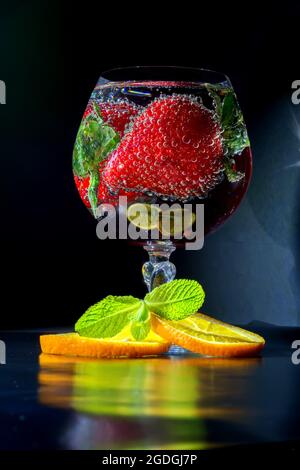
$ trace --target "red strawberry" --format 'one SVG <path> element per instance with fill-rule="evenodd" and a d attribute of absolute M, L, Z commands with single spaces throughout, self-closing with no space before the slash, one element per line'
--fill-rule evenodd
<path fill-rule="evenodd" d="M 83 115 L 82 120 L 86 119 L 86 117 L 87 117 L 92 113 L 93 109 L 92 103 L 89 102 L 87 106 Z"/>
<path fill-rule="evenodd" d="M 74 176 L 74 181 L 82 201 L 89 209 L 91 207 L 88 198 L 88 197 L 89 177 L 81 178 L 75 175 Z"/>
<path fill-rule="evenodd" d="M 101 115 L 104 121 L 109 125 L 116 131 L 117 131 L 121 138 L 123 137 L 126 126 L 130 123 L 131 118 L 136 115 L 139 111 L 139 107 L 131 103 L 124 101 L 120 102 L 104 102 L 106 103 L 100 102 L 97 103 L 100 109 Z M 83 119 L 90 115 L 93 110 L 92 104 L 90 102 L 87 107 L 83 116 Z"/>
<path fill-rule="evenodd" d="M 129 125 L 131 118 L 137 114 L 139 110 L 138 106 L 125 101 L 124 102 L 112 103 L 98 103 L 103 120 L 118 132 L 122 139 L 126 126 Z M 91 207 L 88 197 L 89 177 L 81 178 L 76 176 L 74 177 L 76 186 L 85 205 L 89 208 Z M 98 194 L 99 204 L 105 202 L 114 204 L 118 202 L 118 197 L 110 194 L 106 185 L 100 182 Z M 89 103 L 83 116 L 83 120 L 93 112 L 93 107 L 91 103 Z M 137 193 L 123 191 L 122 195 L 127 195 L 129 199 L 135 198 Z M 99 168 L 100 176 L 106 164 L 107 160 L 103 160 L 100 164 Z"/>
<path fill-rule="evenodd" d="M 220 126 L 214 118 L 212 112 L 199 103 L 186 96 L 178 95 L 171 96 L 159 99 L 150 104 L 135 120 L 131 129 L 124 137 L 117 148 L 112 152 L 103 174 L 103 179 L 114 193 L 122 189 L 154 193 L 158 195 L 186 199 L 192 196 L 203 196 L 218 184 L 222 177 L 224 168 Z"/>
<path fill-rule="evenodd" d="M 127 196 L 127 201 L 129 202 L 133 202 L 133 201 L 138 199 L 141 195 L 140 193 L 136 192 L 129 192 L 122 190 L 121 189 L 118 195 L 112 195 L 109 191 L 106 185 L 103 181 L 101 181 L 99 186 L 98 193 L 98 198 L 99 204 L 107 203 L 111 204 L 115 206 L 118 205 L 119 200 L 119 196 Z"/>
<path fill-rule="evenodd" d="M 89 176 L 83 178 L 78 176 L 74 175 L 74 181 L 81 198 L 85 205 L 89 208 L 91 207 L 90 202 L 88 198 L 88 193 L 90 178 Z M 100 181 L 98 192 L 98 197 L 99 203 L 104 202 L 113 202 L 115 198 L 109 193 L 107 186 Z M 107 161 L 105 160 L 99 164 L 99 171 L 101 175 L 106 165 Z M 107 201 L 106 199 L 107 196 Z"/>
<path fill-rule="evenodd" d="M 118 195 L 112 195 L 109 191 L 106 185 L 103 181 L 100 181 L 98 192 L 98 200 L 99 204 L 108 203 L 116 206 L 118 203 L 118 196 L 127 196 L 129 202 L 136 200 L 141 194 L 137 192 L 129 192 L 121 190 Z M 86 207 L 90 208 L 91 206 L 88 197 L 88 193 L 89 183 L 90 177 L 82 178 L 74 176 L 75 184 L 82 200 L 86 206 Z"/>

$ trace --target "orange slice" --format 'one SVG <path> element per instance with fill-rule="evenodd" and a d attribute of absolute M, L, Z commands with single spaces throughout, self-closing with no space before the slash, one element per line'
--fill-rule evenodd
<path fill-rule="evenodd" d="M 236 357 L 255 356 L 264 347 L 265 341 L 262 337 L 258 335 L 238 327 L 227 324 L 200 313 L 197 313 L 183 320 L 175 321 L 169 321 L 152 314 L 152 329 L 159 335 L 169 341 L 193 352 L 211 356 Z"/>
<path fill-rule="evenodd" d="M 132 357 L 155 356 L 168 351 L 170 343 L 163 339 L 156 336 L 156 340 L 139 342 L 130 340 L 99 339 L 82 337 L 75 333 L 68 333 L 64 334 L 52 334 L 40 336 L 40 341 L 42 352 L 46 354 L 100 358 L 127 357 Z"/>

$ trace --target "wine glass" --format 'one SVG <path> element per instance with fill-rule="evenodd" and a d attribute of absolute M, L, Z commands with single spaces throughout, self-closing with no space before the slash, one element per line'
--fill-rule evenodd
<path fill-rule="evenodd" d="M 252 159 L 249 141 L 244 121 L 234 90 L 228 77 L 220 73 L 207 70 L 181 67 L 129 67 L 109 70 L 102 74 L 90 98 L 77 135 L 73 155 L 73 168 L 75 183 L 84 203 L 96 219 L 100 221 L 109 214 L 120 222 L 122 214 L 129 225 L 134 226 L 141 235 L 139 241 L 149 254 L 149 260 L 143 265 L 143 276 L 149 290 L 175 278 L 176 269 L 169 259 L 176 246 L 187 246 L 185 242 L 197 233 L 197 217 L 202 219 L 205 235 L 213 231 L 234 213 L 246 192 L 252 174 Z M 137 243 L 136 237 L 130 242 Z M 111 206 L 115 211 L 108 211 Z"/>

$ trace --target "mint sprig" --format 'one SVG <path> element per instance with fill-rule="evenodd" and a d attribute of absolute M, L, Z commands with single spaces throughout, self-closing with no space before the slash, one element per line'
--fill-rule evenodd
<path fill-rule="evenodd" d="M 88 309 L 77 322 L 75 326 L 75 331 L 81 336 L 93 338 L 112 338 L 128 325 L 130 325 L 131 334 L 136 341 L 143 341 L 148 335 L 151 328 L 151 312 L 167 320 L 178 320 L 183 319 L 198 311 L 204 302 L 205 294 L 203 288 L 197 281 L 181 279 L 172 281 L 157 287 L 145 296 L 144 301 L 131 296 L 108 296 Z"/>

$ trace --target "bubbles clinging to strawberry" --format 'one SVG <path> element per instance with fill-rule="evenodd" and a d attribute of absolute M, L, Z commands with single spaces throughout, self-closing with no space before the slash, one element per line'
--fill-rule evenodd
<path fill-rule="evenodd" d="M 103 120 L 117 132 L 123 138 L 124 133 L 132 118 L 137 115 L 140 110 L 140 107 L 134 104 L 124 100 L 113 102 L 114 101 L 103 102 L 99 101 L 98 104 Z M 83 116 L 83 120 L 87 117 L 93 112 L 93 108 L 92 103 L 89 103 L 87 107 Z"/>
<path fill-rule="evenodd" d="M 251 173 L 251 152 L 244 120 L 232 87 L 226 83 L 176 82 L 149 81 L 141 82 L 126 82 L 111 82 L 98 85 L 93 92 L 80 127 L 75 146 L 75 159 L 73 154 L 73 167 L 75 182 L 84 203 L 96 215 L 98 206 L 103 203 L 111 203 L 117 206 L 119 196 L 128 195 L 128 203 L 136 201 L 152 203 L 167 201 L 203 203 L 205 207 L 205 232 L 217 226 L 234 211 L 247 187 Z"/>
<path fill-rule="evenodd" d="M 194 197 L 203 197 L 220 182 L 224 169 L 220 126 L 213 113 L 196 100 L 184 95 L 172 95 L 157 99 L 150 104 L 135 119 L 128 133 L 125 134 L 119 145 L 112 153 L 103 172 L 103 180 L 111 190 L 115 193 L 122 189 L 138 191 L 146 194 L 150 192 L 158 196 L 184 200 Z"/>

